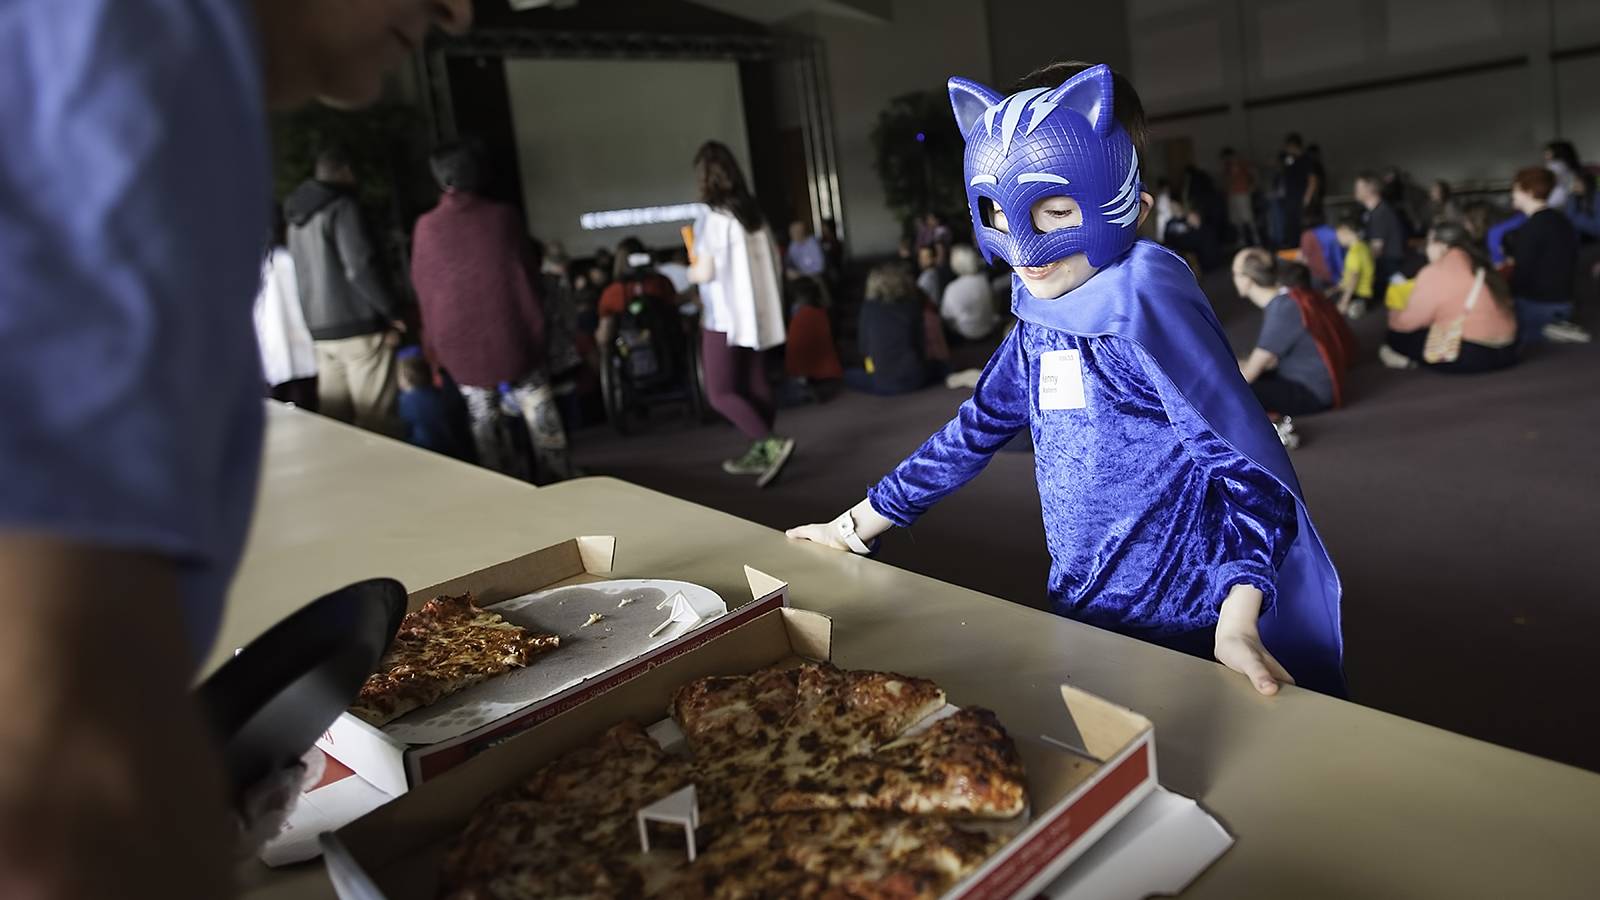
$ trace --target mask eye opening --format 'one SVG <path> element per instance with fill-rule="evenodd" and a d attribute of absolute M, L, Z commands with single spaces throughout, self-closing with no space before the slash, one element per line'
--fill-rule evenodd
<path fill-rule="evenodd" d="M 1064 194 L 1050 194 L 1036 199 L 1030 209 L 1030 225 L 1034 234 L 1039 235 L 1080 227 L 1084 224 L 1081 208 L 1076 199 Z M 1046 211 L 1044 205 L 1053 200 L 1066 200 L 1071 205 Z M 1042 222 L 1051 227 L 1040 227 Z"/>
<path fill-rule="evenodd" d="M 1009 233 L 1008 223 L 997 224 L 997 218 L 998 206 L 993 198 L 986 195 L 981 195 L 978 200 L 979 206 L 980 220 L 984 227 Z"/>

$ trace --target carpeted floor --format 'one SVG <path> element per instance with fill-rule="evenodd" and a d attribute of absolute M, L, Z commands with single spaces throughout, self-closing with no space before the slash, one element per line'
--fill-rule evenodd
<path fill-rule="evenodd" d="M 1484 376 L 1450 377 L 1386 370 L 1369 360 L 1352 374 L 1352 402 L 1343 410 L 1300 421 L 1306 444 L 1292 455 L 1316 520 L 1343 578 L 1347 671 L 1355 702 L 1565 762 L 1600 771 L 1600 589 L 1591 552 L 1600 552 L 1600 345 L 1543 347 L 1513 370 Z M 966 393 L 933 388 L 905 397 L 879 398 L 847 393 L 823 404 L 783 411 L 779 430 L 798 439 L 798 452 L 781 480 L 765 491 L 719 471 L 719 461 L 743 448 L 729 426 L 690 427 L 667 410 L 651 432 L 622 440 L 603 427 L 575 434 L 578 462 L 591 472 L 610 474 L 777 528 L 830 518 L 862 497 L 866 488 L 948 419 Z M 940 505 L 909 532 L 891 535 L 881 560 L 1020 603 L 1041 606 L 1047 565 L 1031 453 L 1001 453 L 976 481 Z M 1205 282 L 1237 348 L 1248 350 L 1259 325 L 1259 313 L 1228 293 L 1226 269 Z M 1357 326 L 1370 360 L 1382 335 L 1382 316 L 1372 315 Z M 957 351 L 981 365 L 984 347 Z"/>

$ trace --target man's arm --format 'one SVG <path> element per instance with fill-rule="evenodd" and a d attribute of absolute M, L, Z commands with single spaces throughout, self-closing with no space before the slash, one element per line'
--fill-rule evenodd
<path fill-rule="evenodd" d="M 337 247 L 347 280 L 355 287 L 358 294 L 378 316 L 391 323 L 398 323 L 398 312 L 392 297 L 379 278 L 376 268 L 375 252 L 370 242 L 357 205 L 354 200 L 340 201 L 332 216 L 332 226 Z"/>
<path fill-rule="evenodd" d="M 1259 347 L 1255 347 L 1249 357 L 1240 363 L 1240 372 L 1247 383 L 1253 383 L 1267 372 L 1276 368 L 1279 362 L 1279 357 L 1274 353 Z"/>
<path fill-rule="evenodd" d="M 17 533 L 0 533 L 0 592 L 4 592 L 5 626 L 0 632 L 0 782 L 0 896 L 222 898 L 232 894 L 229 879 L 234 838 L 223 797 L 221 772 L 188 693 L 187 672 L 191 657 L 179 612 L 174 564 L 153 555 L 102 549 L 61 539 Z"/>

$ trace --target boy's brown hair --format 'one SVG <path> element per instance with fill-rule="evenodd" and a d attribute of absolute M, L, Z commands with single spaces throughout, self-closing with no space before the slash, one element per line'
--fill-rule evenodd
<path fill-rule="evenodd" d="M 1513 185 L 1531 196 L 1536 200 L 1543 202 L 1548 200 L 1555 187 L 1555 182 L 1553 174 L 1543 167 L 1527 167 L 1518 171 L 1513 180 Z"/>
<path fill-rule="evenodd" d="M 1113 112 L 1118 122 L 1128 134 L 1139 156 L 1143 159 L 1148 138 L 1148 127 L 1142 102 L 1130 81 L 1113 69 Z M 1073 60 L 1052 63 L 1034 70 L 1017 81 L 1011 88 L 1009 94 L 1036 88 L 1056 88 L 1070 78 L 1097 64 Z"/>

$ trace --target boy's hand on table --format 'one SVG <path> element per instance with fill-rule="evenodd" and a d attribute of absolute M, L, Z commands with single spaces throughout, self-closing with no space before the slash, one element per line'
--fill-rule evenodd
<path fill-rule="evenodd" d="M 1284 668 L 1265 648 L 1260 638 L 1257 623 L 1263 596 L 1258 588 L 1235 584 L 1221 606 L 1215 639 L 1214 656 L 1223 665 L 1246 676 L 1259 693 L 1270 696 L 1278 692 L 1280 684 L 1295 684 L 1294 680 Z"/>
<path fill-rule="evenodd" d="M 837 550 L 852 551 L 836 523 L 847 514 L 853 524 L 857 537 L 865 544 L 870 544 L 893 526 L 892 522 L 877 513 L 872 507 L 869 500 L 864 499 L 833 522 L 805 525 L 787 530 L 785 535 L 790 539 L 814 542 Z"/>
<path fill-rule="evenodd" d="M 828 523 L 820 523 L 804 525 L 786 530 L 786 536 L 791 539 L 816 543 L 837 550 L 845 551 L 849 549 L 842 539 L 838 537 L 835 529 Z"/>

